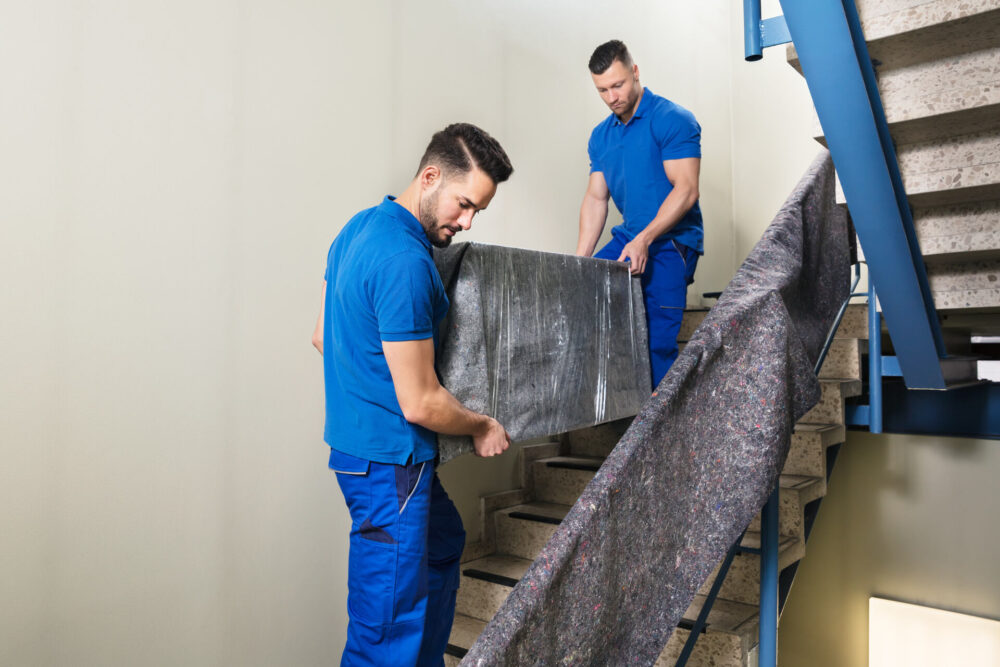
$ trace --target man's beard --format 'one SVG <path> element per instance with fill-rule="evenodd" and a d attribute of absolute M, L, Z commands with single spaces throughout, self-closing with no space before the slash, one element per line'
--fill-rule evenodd
<path fill-rule="evenodd" d="M 439 192 L 436 191 L 425 199 L 420 201 L 418 213 L 418 219 L 425 232 L 428 239 L 433 246 L 440 248 L 449 247 L 453 237 L 440 235 L 441 227 L 435 212 L 437 205 Z"/>

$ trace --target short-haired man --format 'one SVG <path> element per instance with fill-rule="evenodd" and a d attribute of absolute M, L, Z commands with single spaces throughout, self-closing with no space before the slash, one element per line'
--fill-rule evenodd
<path fill-rule="evenodd" d="M 432 257 L 431 246 L 446 247 L 457 232 L 469 229 L 475 214 L 488 206 L 498 187 L 513 172 L 508 158 L 498 142 L 474 124 L 453 124 L 433 136 L 413 180 L 398 198 L 387 196 L 379 205 L 356 214 L 340 232 L 329 249 L 323 305 L 312 341 L 324 356 L 327 413 L 325 439 L 332 449 L 328 466 L 334 470 L 352 517 L 348 582 L 348 635 L 341 665 L 441 665 L 453 619 L 465 533 L 459 515 L 441 485 L 434 469 L 438 433 L 472 436 L 476 454 L 494 457 L 509 447 L 509 435 L 495 419 L 469 410 L 440 385 L 433 365 L 438 328 L 450 305 Z"/>
<path fill-rule="evenodd" d="M 612 228 L 613 239 L 594 256 L 609 260 L 630 262 L 632 275 L 641 274 L 648 327 L 652 382 L 655 389 L 678 355 L 677 338 L 686 301 L 687 285 L 691 283 L 699 256 L 703 253 L 703 228 L 699 204 L 700 126 L 689 111 L 639 85 L 639 70 L 623 42 L 614 39 L 597 47 L 588 63 L 596 89 L 612 113 L 592 131 L 588 147 L 591 166 L 589 180 L 580 213 L 577 255 L 591 256 L 606 224 L 609 196 L 623 215 L 623 224 Z"/>

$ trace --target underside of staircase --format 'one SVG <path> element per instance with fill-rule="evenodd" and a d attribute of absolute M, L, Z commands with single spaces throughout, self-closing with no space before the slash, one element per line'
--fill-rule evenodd
<path fill-rule="evenodd" d="M 1000 0 L 861 0 L 857 5 L 910 206 L 934 302 L 944 327 L 955 330 L 945 337 L 952 353 L 967 354 L 969 335 L 1000 335 Z M 801 72 L 795 47 L 788 46 L 789 63 Z M 815 139 L 825 144 L 822 128 L 816 119 Z"/>

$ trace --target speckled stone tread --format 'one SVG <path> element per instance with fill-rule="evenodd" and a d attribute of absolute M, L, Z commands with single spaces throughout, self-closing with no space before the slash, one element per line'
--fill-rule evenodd
<path fill-rule="evenodd" d="M 1000 258 L 1000 201 L 990 201 L 955 206 L 915 209 L 914 214 L 914 223 L 923 256 L 928 263 L 960 262 Z"/>
<path fill-rule="evenodd" d="M 832 445 L 844 443 L 846 432 L 844 425 L 808 424 L 798 423 L 795 428 L 783 471 L 783 474 L 794 474 L 814 477 L 822 479 L 826 479 L 826 449 Z"/>
<path fill-rule="evenodd" d="M 720 596 L 726 599 L 749 604 L 757 604 L 759 599 L 759 583 L 760 561 L 758 555 L 749 553 L 736 553 L 726 578 L 720 590 Z M 779 544 L 779 571 L 802 559 L 805 554 L 805 544 L 803 540 L 790 536 L 781 536 Z M 717 564 L 699 590 L 699 594 L 707 595 L 713 584 L 719 568 Z M 759 548 L 759 533 L 748 531 L 741 544 L 746 547 Z"/>
<path fill-rule="evenodd" d="M 496 530 L 496 548 L 499 553 L 530 559 L 534 559 L 558 528 L 558 524 L 550 523 L 511 516 L 511 513 L 534 514 L 561 521 L 569 510 L 569 506 L 546 503 L 534 502 L 500 510 L 494 514 Z"/>
<path fill-rule="evenodd" d="M 1000 259 L 980 261 L 956 263 L 932 264 L 927 267 L 928 277 L 935 306 L 940 310 L 978 308 L 1000 308 Z"/>
<path fill-rule="evenodd" d="M 579 456 L 563 456 L 543 459 L 532 464 L 535 483 L 534 496 L 539 501 L 569 505 L 575 502 L 603 462 L 603 458 Z"/>
<path fill-rule="evenodd" d="M 518 581 L 530 565 L 532 560 L 508 556 L 493 555 L 463 564 L 461 582 L 457 597 L 456 612 L 474 618 L 487 621 L 494 615 L 508 595 L 513 586 L 507 580 Z M 495 582 L 488 577 L 478 576 L 481 572 L 487 575 L 497 575 Z"/>
<path fill-rule="evenodd" d="M 932 206 L 1000 199 L 1000 130 L 957 136 L 939 140 L 897 146 L 897 155 L 906 191 L 911 204 L 915 206 Z"/>
<path fill-rule="evenodd" d="M 823 379 L 838 379 L 842 378 L 861 379 L 861 352 L 863 344 L 857 339 L 834 338 L 819 375 Z"/>
<path fill-rule="evenodd" d="M 835 335 L 836 338 L 852 338 L 868 340 L 868 321 L 867 317 L 868 309 L 866 304 L 850 304 L 845 312 L 840 325 Z"/>
<path fill-rule="evenodd" d="M 801 420 L 808 423 L 843 424 L 844 420 L 843 402 L 845 398 L 861 395 L 861 381 L 856 379 L 823 379 L 821 383 L 822 389 L 822 396 L 820 400 Z"/>
<path fill-rule="evenodd" d="M 790 536 L 804 540 L 804 508 L 807 503 L 825 495 L 826 487 L 825 480 L 817 477 L 794 475 L 790 475 L 782 473 L 780 477 L 781 488 L 779 495 L 779 535 L 784 536 Z M 748 531 L 760 531 L 760 514 L 758 513 L 751 521 L 748 527 Z"/>
<path fill-rule="evenodd" d="M 825 152 L 810 168 L 657 389 L 465 657 L 465 665 L 647 665 L 655 663 L 706 578 L 762 506 L 776 483 L 788 450 L 793 426 L 822 395 L 812 365 L 849 287 L 849 255 L 845 213 L 835 206 L 832 164 Z M 733 646 L 732 658 L 742 660 L 741 646 Z"/>

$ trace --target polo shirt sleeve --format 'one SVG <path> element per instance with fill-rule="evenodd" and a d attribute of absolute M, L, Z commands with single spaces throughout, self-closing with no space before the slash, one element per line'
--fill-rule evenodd
<path fill-rule="evenodd" d="M 436 271 L 429 257 L 423 257 L 413 252 L 404 252 L 385 259 L 373 269 L 368 281 L 368 291 L 376 318 L 381 341 L 390 342 L 427 339 L 433 337 L 435 281 L 431 272 Z"/>
<path fill-rule="evenodd" d="M 591 173 L 604 171 L 603 166 L 600 159 L 601 155 L 601 143 L 597 136 L 597 128 L 592 132 L 588 144 L 588 151 L 590 162 L 590 171 Z"/>
<path fill-rule="evenodd" d="M 652 125 L 654 137 L 660 150 L 661 160 L 669 160 L 701 157 L 700 139 L 701 129 L 699 124 L 691 113 L 683 109 L 676 109 L 666 113 L 656 116 Z"/>

